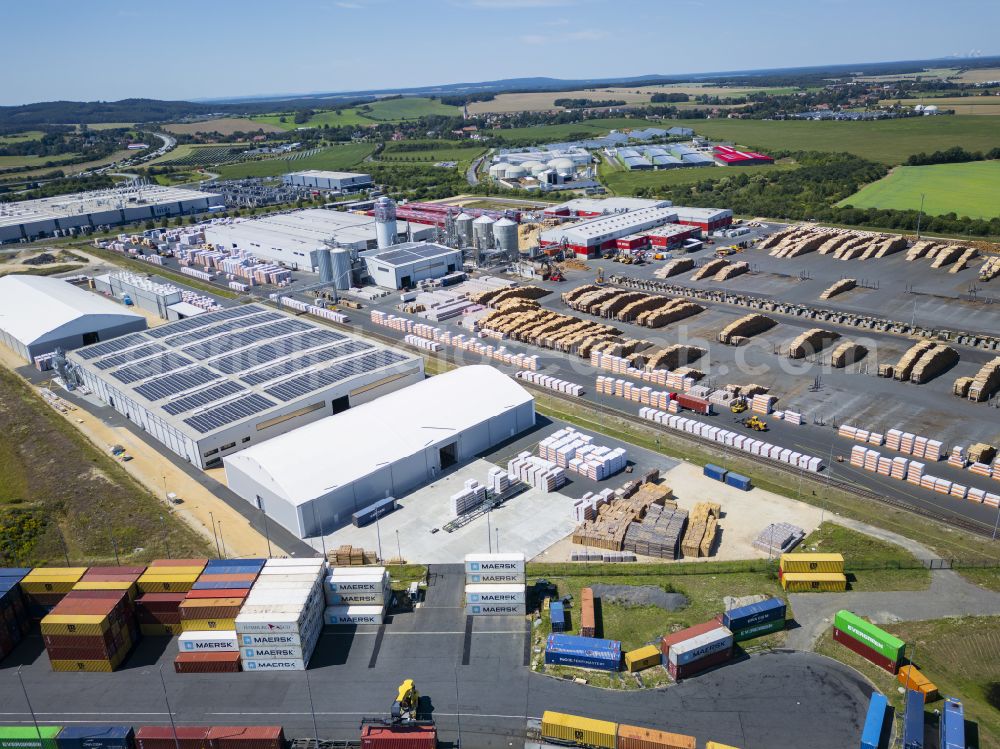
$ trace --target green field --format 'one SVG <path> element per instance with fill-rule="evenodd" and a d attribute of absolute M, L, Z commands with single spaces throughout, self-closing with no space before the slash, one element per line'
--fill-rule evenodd
<path fill-rule="evenodd" d="M 698 134 L 714 139 L 730 140 L 747 147 L 764 150 L 847 152 L 876 161 L 892 165 L 904 162 L 910 155 L 921 152 L 929 153 L 958 146 L 970 151 L 987 151 L 1000 145 L 1000 116 L 936 116 L 865 122 L 736 120 L 724 119 L 689 122 Z"/>
<path fill-rule="evenodd" d="M 34 155 L 0 156 L 0 170 L 28 167 L 35 168 L 42 168 L 45 164 L 50 163 L 54 165 L 58 165 L 79 157 L 79 153 L 66 153 L 57 155 L 41 157 Z"/>
<path fill-rule="evenodd" d="M 519 143 L 529 143 L 573 139 L 577 137 L 590 138 L 606 135 L 610 130 L 639 129 L 650 127 L 663 127 L 662 123 L 641 119 L 617 118 L 586 120 L 580 122 L 555 125 L 544 125 L 493 131 L 492 135 L 501 140 Z"/>
<path fill-rule="evenodd" d="M 897 545 L 883 541 L 834 523 L 825 522 L 803 541 L 799 550 L 822 553 L 840 553 L 844 556 L 851 591 L 924 590 L 930 585 L 930 573 L 913 554 Z"/>
<path fill-rule="evenodd" d="M 321 149 L 318 153 L 294 159 L 297 154 L 291 154 L 292 158 L 270 158 L 222 166 L 217 170 L 222 179 L 237 179 L 249 177 L 273 177 L 289 172 L 309 169 L 332 170 L 346 170 L 357 165 L 373 152 L 375 146 L 371 144 L 348 144 Z"/>
<path fill-rule="evenodd" d="M 795 169 L 797 166 L 793 160 L 782 160 L 773 165 L 765 165 L 741 167 L 696 167 L 649 171 L 629 171 L 611 164 L 602 163 L 600 167 L 600 180 L 608 189 L 616 194 L 625 195 L 634 193 L 637 189 L 650 188 L 657 190 L 684 184 L 698 183 L 704 180 L 718 180 L 741 174 L 750 175 Z"/>
<path fill-rule="evenodd" d="M 270 124 L 289 130 L 306 127 L 322 127 L 326 125 L 333 127 L 342 127 L 363 126 L 389 122 L 396 122 L 431 115 L 457 116 L 461 114 L 461 108 L 443 104 L 439 101 L 420 97 L 408 97 L 404 98 L 373 102 L 367 105 L 371 111 L 360 112 L 357 108 L 341 109 L 338 115 L 336 109 L 319 111 L 303 123 L 299 124 L 294 122 L 294 112 L 252 116 L 253 121 Z M 281 116 L 285 117 L 285 122 L 280 121 Z"/>
<path fill-rule="evenodd" d="M 374 124 L 371 120 L 362 116 L 354 109 L 342 109 L 339 114 L 334 110 L 318 112 L 301 124 L 294 123 L 294 113 L 259 115 L 250 118 L 256 122 L 270 124 L 288 130 L 294 130 L 300 128 L 331 126 L 336 127 L 361 126 Z M 285 117 L 285 122 L 280 122 L 281 116 Z"/>
<path fill-rule="evenodd" d="M 32 130 L 6 135 L 0 135 L 0 146 L 21 144 L 32 141 L 40 140 L 44 135 L 43 131 Z"/>
<path fill-rule="evenodd" d="M 426 141 L 408 141 L 388 143 L 378 157 L 379 162 L 404 163 L 418 163 L 431 164 L 443 161 L 453 161 L 468 164 L 485 151 L 482 146 L 468 147 L 463 147 L 451 141 L 430 140 Z M 418 143 L 423 147 L 419 150 L 401 150 L 402 145 L 412 148 L 414 143 Z"/>
<path fill-rule="evenodd" d="M 919 210 L 924 195 L 924 211 L 931 216 L 951 213 L 972 218 L 989 218 L 1000 216 L 1000 161 L 979 161 L 975 162 L 910 167 L 906 166 L 897 167 L 886 177 L 866 186 L 839 204 L 863 208 Z"/>

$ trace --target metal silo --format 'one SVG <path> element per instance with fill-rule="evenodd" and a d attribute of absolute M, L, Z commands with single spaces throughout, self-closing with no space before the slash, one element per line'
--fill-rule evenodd
<path fill-rule="evenodd" d="M 456 231 L 461 240 L 463 246 L 466 247 L 472 246 L 473 242 L 473 225 L 474 219 L 464 212 L 455 218 Z"/>
<path fill-rule="evenodd" d="M 348 249 L 340 248 L 332 251 L 331 255 L 332 263 L 332 280 L 336 289 L 343 290 L 350 288 L 351 284 L 351 254 Z"/>
<path fill-rule="evenodd" d="M 473 221 L 473 229 L 475 246 L 480 250 L 491 249 L 493 246 L 493 230 L 494 220 L 485 214 Z"/>
<path fill-rule="evenodd" d="M 317 263 L 320 283 L 329 283 L 333 281 L 333 270 L 331 256 L 331 251 L 328 249 L 321 249 L 317 251 Z"/>
<path fill-rule="evenodd" d="M 493 226 L 493 232 L 497 249 L 506 253 L 511 257 L 516 257 L 519 249 L 518 238 L 517 223 L 508 218 L 504 217 L 497 221 Z"/>
<path fill-rule="evenodd" d="M 375 202 L 374 211 L 376 228 L 377 248 L 384 249 L 396 244 L 396 204 L 390 197 L 382 196 Z"/>

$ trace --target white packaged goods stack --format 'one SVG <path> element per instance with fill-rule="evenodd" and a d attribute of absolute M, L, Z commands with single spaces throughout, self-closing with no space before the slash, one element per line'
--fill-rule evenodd
<path fill-rule="evenodd" d="M 948 458 L 948 464 L 959 468 L 965 468 L 967 464 L 967 460 L 964 454 L 963 448 L 960 446 L 954 446 Z"/>
<path fill-rule="evenodd" d="M 451 509 L 452 515 L 456 517 L 474 509 L 483 503 L 486 499 L 486 487 L 482 485 L 475 479 L 468 479 L 465 483 L 464 488 L 451 496 Z"/>
<path fill-rule="evenodd" d="M 581 523 L 587 520 L 592 520 L 596 519 L 600 507 L 609 503 L 616 495 L 613 489 L 608 488 L 597 494 L 588 491 L 582 498 L 575 501 L 572 512 L 572 516 L 575 522 Z"/>
<path fill-rule="evenodd" d="M 525 555 L 518 553 L 466 554 L 465 561 L 466 584 L 465 589 L 466 614 L 471 616 L 508 615 L 524 616 L 526 612 Z"/>
<path fill-rule="evenodd" d="M 511 482 L 509 475 L 502 468 L 494 467 L 487 473 L 487 488 L 495 494 L 501 494 L 505 492 L 510 488 Z"/>
<path fill-rule="evenodd" d="M 349 322 L 348 316 L 342 313 L 324 308 L 310 305 L 306 309 L 307 313 L 318 317 L 340 323 L 345 323 Z"/>
<path fill-rule="evenodd" d="M 441 350 L 442 348 L 441 344 L 434 341 L 425 339 L 408 333 L 404 338 L 404 342 L 422 349 L 434 352 Z"/>
<path fill-rule="evenodd" d="M 545 492 L 551 492 L 556 490 L 566 483 L 567 478 L 564 469 L 557 466 L 552 462 L 533 456 L 526 451 L 521 453 L 508 463 L 508 475 L 511 481 L 522 481 L 533 487 Z"/>
<path fill-rule="evenodd" d="M 182 274 L 194 277 L 203 280 L 209 281 L 214 278 L 214 274 L 201 271 L 188 267 L 181 267 L 180 269 Z"/>
<path fill-rule="evenodd" d="M 789 423 L 796 425 L 800 425 L 803 423 L 801 414 L 796 412 L 788 411 L 784 411 L 784 420 Z"/>
<path fill-rule="evenodd" d="M 268 559 L 236 619 L 236 628 L 244 671 L 305 670 L 321 633 L 325 601 L 322 588 L 326 565 L 323 559 Z"/>
<path fill-rule="evenodd" d="M 753 395 L 751 403 L 751 408 L 754 413 L 763 414 L 771 414 L 774 404 L 777 400 L 777 396 L 763 394 Z"/>
<path fill-rule="evenodd" d="M 516 373 L 516 376 L 530 383 L 538 385 L 559 392 L 575 396 L 582 396 L 584 392 L 583 387 L 577 384 L 573 383 L 547 375 L 528 370 L 521 370 Z"/>
<path fill-rule="evenodd" d="M 539 453 L 542 458 L 556 463 L 561 468 L 568 468 L 593 480 L 602 480 L 624 469 L 627 464 L 627 454 L 624 448 L 612 448 L 592 444 L 593 437 L 576 431 L 571 428 L 565 428 L 557 431 L 539 443 Z"/>
<path fill-rule="evenodd" d="M 329 625 L 377 625 L 383 622 L 385 609 L 392 595 L 390 585 L 390 577 L 385 567 L 334 567 L 324 581 L 324 590 L 327 606 L 323 613 L 323 622 Z"/>

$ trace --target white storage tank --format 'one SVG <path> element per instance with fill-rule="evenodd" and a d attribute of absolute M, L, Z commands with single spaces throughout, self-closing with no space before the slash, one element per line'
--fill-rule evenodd
<path fill-rule="evenodd" d="M 374 214 L 376 225 L 376 231 L 377 245 L 379 249 L 385 249 L 396 243 L 396 203 L 390 198 L 382 195 L 376 202 L 374 208 Z"/>
<path fill-rule="evenodd" d="M 464 245 L 471 246 L 473 242 L 473 225 L 474 219 L 468 214 L 463 212 L 457 216 L 455 220 L 456 230 Z"/>
<path fill-rule="evenodd" d="M 511 165 L 504 162 L 500 162 L 490 166 L 488 172 L 490 177 L 494 179 L 501 179 L 505 178 L 507 170 Z"/>
<path fill-rule="evenodd" d="M 493 232 L 494 220 L 485 214 L 473 221 L 473 228 L 475 245 L 481 249 L 487 249 L 493 247 Z"/>
<path fill-rule="evenodd" d="M 528 175 L 528 171 L 523 165 L 511 165 L 506 169 L 505 178 L 508 179 L 519 179 Z"/>
<path fill-rule="evenodd" d="M 349 250 L 344 248 L 334 249 L 330 254 L 331 258 L 331 280 L 337 290 L 344 290 L 350 288 L 351 282 L 351 255 Z"/>
<path fill-rule="evenodd" d="M 505 217 L 497 221 L 493 226 L 493 230 L 496 246 L 499 249 L 509 253 L 517 253 L 519 249 L 517 223 L 510 219 Z"/>
<path fill-rule="evenodd" d="M 572 160 L 567 158 L 556 158 L 548 161 L 548 167 L 555 170 L 558 174 L 565 175 L 571 175 L 575 168 Z"/>
<path fill-rule="evenodd" d="M 331 283 L 334 279 L 333 269 L 330 249 L 318 249 L 316 255 L 320 283 Z"/>

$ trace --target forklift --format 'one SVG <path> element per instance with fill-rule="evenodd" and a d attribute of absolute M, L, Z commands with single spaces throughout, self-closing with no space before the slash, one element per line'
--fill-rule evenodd
<path fill-rule="evenodd" d="M 745 412 L 748 408 L 748 404 L 746 398 L 738 398 L 733 400 L 730 406 L 730 409 L 733 414 L 739 414 Z"/>
<path fill-rule="evenodd" d="M 755 415 L 744 419 L 741 422 L 745 427 L 753 431 L 761 432 L 765 432 L 769 430 L 767 424 L 757 416 Z"/>

